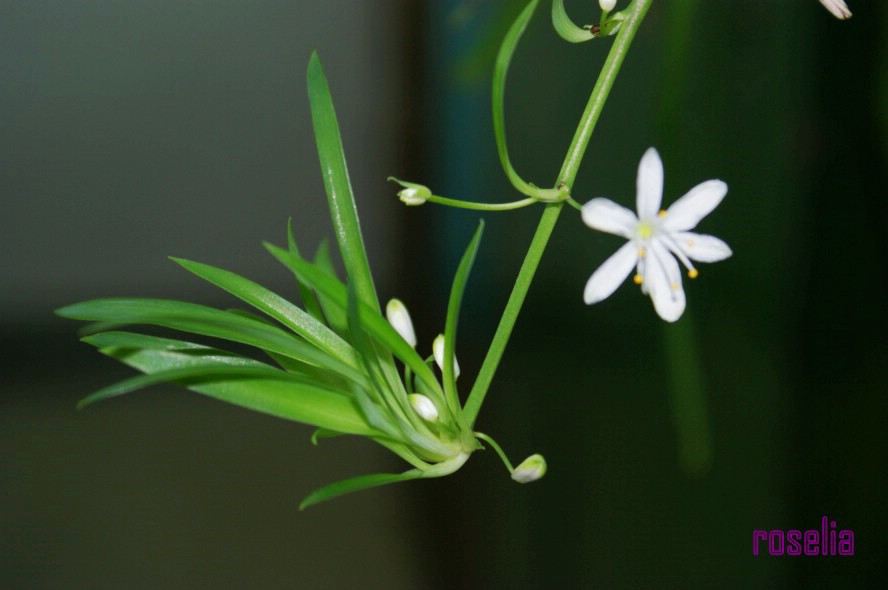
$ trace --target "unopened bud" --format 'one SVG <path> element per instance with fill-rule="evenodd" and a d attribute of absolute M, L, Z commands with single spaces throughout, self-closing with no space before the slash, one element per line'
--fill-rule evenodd
<path fill-rule="evenodd" d="M 398 183 L 404 188 L 397 193 L 400 200 L 408 206 L 416 206 L 424 204 L 432 195 L 430 189 L 423 185 L 402 181 L 394 177 L 389 177 L 388 180 Z"/>
<path fill-rule="evenodd" d="M 820 0 L 821 4 L 825 7 L 838 19 L 843 20 L 850 18 L 852 14 L 843 0 Z"/>
<path fill-rule="evenodd" d="M 614 8 L 616 4 L 616 0 L 599 0 L 600 9 L 604 12 L 611 12 Z"/>
<path fill-rule="evenodd" d="M 411 318 L 405 305 L 398 299 L 391 299 L 386 306 L 386 316 L 389 322 L 398 333 L 410 346 L 415 348 L 417 342 Z"/>
<path fill-rule="evenodd" d="M 539 454 L 533 454 L 526 459 L 512 471 L 512 479 L 519 483 L 529 483 L 537 480 L 543 477 L 546 473 L 547 465 L 543 456 Z"/>
<path fill-rule="evenodd" d="M 439 414 L 437 408 L 430 398 L 421 394 L 408 394 L 408 400 L 411 406 L 420 417 L 429 422 L 436 422 Z"/>
<path fill-rule="evenodd" d="M 433 343 L 433 353 L 435 360 L 441 371 L 444 371 L 445 339 L 444 335 L 440 333 Z M 455 354 L 454 353 L 453 364 L 453 370 L 454 378 L 459 378 L 460 370 Z"/>

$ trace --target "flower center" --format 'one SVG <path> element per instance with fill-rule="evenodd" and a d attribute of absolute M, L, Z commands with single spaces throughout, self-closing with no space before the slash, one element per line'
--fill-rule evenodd
<path fill-rule="evenodd" d="M 654 232 L 654 226 L 649 222 L 642 222 L 638 225 L 637 230 L 638 235 L 643 241 L 651 238 Z"/>

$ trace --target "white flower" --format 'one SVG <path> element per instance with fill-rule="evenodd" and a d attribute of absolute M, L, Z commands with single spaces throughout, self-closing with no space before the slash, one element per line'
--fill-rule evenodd
<path fill-rule="evenodd" d="M 686 308 L 680 268 L 673 255 L 687 267 L 689 278 L 695 278 L 699 274 L 690 261 L 713 262 L 725 259 L 732 254 L 731 249 L 719 238 L 689 232 L 722 201 L 727 191 L 727 185 L 719 180 L 710 180 L 699 184 L 665 210 L 660 209 L 663 185 L 663 166 L 657 151 L 651 147 L 644 154 L 639 165 L 637 180 L 637 214 L 607 199 L 595 198 L 582 207 L 582 219 L 590 228 L 624 237 L 629 241 L 610 257 L 592 274 L 585 287 L 584 299 L 587 304 L 597 303 L 611 295 L 635 267 L 634 282 L 652 299 L 656 312 L 666 321 L 675 322 Z"/>
<path fill-rule="evenodd" d="M 444 369 L 445 339 L 444 334 L 439 334 L 433 342 L 433 353 L 435 360 L 442 372 Z M 455 355 L 454 354 L 453 363 L 453 370 L 454 378 L 458 378 L 460 373 L 460 369 Z"/>
<path fill-rule="evenodd" d="M 386 306 L 386 315 L 387 319 L 392 326 L 398 333 L 410 346 L 415 348 L 417 342 L 411 318 L 405 305 L 399 299 L 391 299 Z"/>
<path fill-rule="evenodd" d="M 820 3 L 825 7 L 837 18 L 843 20 L 850 18 L 852 14 L 843 0 L 820 0 Z"/>
<path fill-rule="evenodd" d="M 600 9 L 604 12 L 609 12 L 613 10 L 616 4 L 616 0 L 599 0 Z"/>
<path fill-rule="evenodd" d="M 512 471 L 512 479 L 517 482 L 522 483 L 529 483 L 537 480 L 541 478 L 545 475 L 547 469 L 547 465 L 543 456 L 539 454 L 533 454 L 526 459 Z"/>
<path fill-rule="evenodd" d="M 436 422 L 439 415 L 437 408 L 430 398 L 421 394 L 408 394 L 408 400 L 411 406 L 420 417 L 429 422 Z"/>

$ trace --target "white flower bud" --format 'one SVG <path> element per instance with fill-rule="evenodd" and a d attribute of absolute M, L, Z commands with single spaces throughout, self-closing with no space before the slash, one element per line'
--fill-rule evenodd
<path fill-rule="evenodd" d="M 543 477 L 546 473 L 547 465 L 545 460 L 541 454 L 533 454 L 526 459 L 512 471 L 512 479 L 519 483 L 527 483 L 535 481 Z"/>
<path fill-rule="evenodd" d="M 400 200 L 409 206 L 416 206 L 424 204 L 432 195 L 430 189 L 423 185 L 400 180 L 394 177 L 388 177 L 389 181 L 395 182 L 404 188 L 398 194 Z"/>
<path fill-rule="evenodd" d="M 433 343 L 433 354 L 436 362 L 443 373 L 444 368 L 445 338 L 443 334 L 439 334 L 435 339 Z M 453 363 L 453 368 L 454 378 L 458 378 L 460 373 L 460 369 L 455 355 L 454 354 Z"/>
<path fill-rule="evenodd" d="M 430 398 L 421 394 L 408 394 L 408 400 L 413 409 L 420 417 L 429 422 L 436 422 L 439 414 L 437 408 Z"/>
<path fill-rule="evenodd" d="M 843 20 L 850 18 L 852 14 L 843 0 L 820 0 L 821 4 L 825 7 L 837 18 Z"/>
<path fill-rule="evenodd" d="M 417 342 L 411 318 L 405 305 L 398 299 L 391 299 L 386 306 L 386 316 L 389 322 L 398 333 L 410 346 L 415 348 Z"/>
<path fill-rule="evenodd" d="M 409 206 L 416 206 L 424 204 L 431 195 L 430 190 L 424 187 L 419 188 L 407 188 L 398 192 L 398 196 L 402 202 Z"/>
<path fill-rule="evenodd" d="M 599 0 L 600 9 L 604 12 L 611 12 L 614 8 L 616 4 L 616 0 Z"/>

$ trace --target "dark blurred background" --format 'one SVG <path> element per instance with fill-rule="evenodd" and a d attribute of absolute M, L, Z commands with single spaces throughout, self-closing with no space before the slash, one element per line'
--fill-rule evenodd
<path fill-rule="evenodd" d="M 515 198 L 498 166 L 490 119 L 490 72 L 499 40 L 523 1 L 129 2 L 44 0 L 0 3 L 0 359 L 0 579 L 4 588 L 251 588 L 658 587 L 877 587 L 886 550 L 886 337 L 883 247 L 888 151 L 888 9 L 880 2 L 851 2 L 852 20 L 837 22 L 816 2 L 655 2 L 616 83 L 573 190 L 579 201 L 603 194 L 632 207 L 636 164 L 646 147 L 657 146 L 665 163 L 667 204 L 704 179 L 720 177 L 731 187 L 727 199 L 699 228 L 727 240 L 735 255 L 686 285 L 690 309 L 676 325 L 665 325 L 631 285 L 594 307 L 582 305 L 582 285 L 620 241 L 588 230 L 573 210 L 563 212 L 477 425 L 497 438 L 514 460 L 539 451 L 549 459 L 550 474 L 533 486 L 514 485 L 493 455 L 480 452 L 454 477 L 381 488 L 299 512 L 298 500 L 323 483 L 362 473 L 402 469 L 395 458 L 361 440 L 336 439 L 311 447 L 309 428 L 241 410 L 168 386 L 76 411 L 78 398 L 130 373 L 77 340 L 78 325 L 54 317 L 51 310 L 81 299 L 115 295 L 171 297 L 228 307 L 234 302 L 166 260 L 171 254 L 229 268 L 290 296 L 293 278 L 262 250 L 261 239 L 284 243 L 287 216 L 306 250 L 331 233 L 310 123 L 303 73 L 311 50 L 318 49 L 330 81 L 380 298 L 400 297 L 408 304 L 424 350 L 443 326 L 448 282 L 480 215 L 430 206 L 407 209 L 397 202 L 388 174 L 426 183 L 447 196 L 498 202 Z M 568 46 L 553 33 L 544 1 L 517 51 L 507 85 L 507 125 L 513 162 L 526 179 L 551 185 L 611 40 Z M 484 215 L 488 226 L 462 311 L 459 351 L 466 391 L 480 365 L 541 210 Z M 752 557 L 752 529 L 817 528 L 823 514 L 856 533 L 854 557 Z M 598 18 L 586 0 L 565 3 L 583 24 Z"/>

